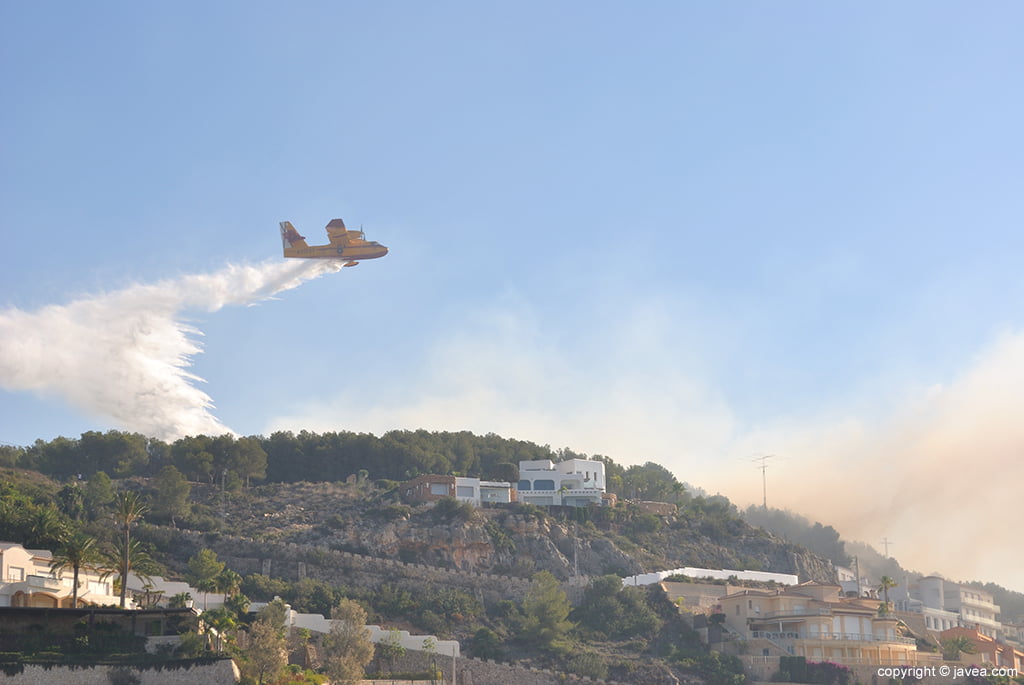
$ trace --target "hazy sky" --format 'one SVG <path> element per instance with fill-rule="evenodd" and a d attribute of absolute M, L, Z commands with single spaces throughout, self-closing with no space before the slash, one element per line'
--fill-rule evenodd
<path fill-rule="evenodd" d="M 6 3 L 0 6 L 0 185 L 4 243 L 0 256 L 0 442 L 18 444 L 116 427 L 165 435 L 222 428 L 249 435 L 283 429 L 382 431 L 397 428 L 489 432 L 611 457 L 623 464 L 657 461 L 684 480 L 745 505 L 761 499 L 761 475 L 751 458 L 769 453 L 768 499 L 879 547 L 884 536 L 904 566 L 957 578 L 990 580 L 1024 590 L 1017 504 L 1024 479 L 1024 301 L 1022 20 L 1020 3 L 880 2 L 517 2 Z M 389 257 L 335 273 L 281 260 L 277 222 L 288 219 L 315 244 L 335 216 L 391 248 Z"/>

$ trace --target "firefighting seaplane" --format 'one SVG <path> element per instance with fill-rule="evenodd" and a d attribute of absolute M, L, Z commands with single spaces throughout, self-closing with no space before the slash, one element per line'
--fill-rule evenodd
<path fill-rule="evenodd" d="M 356 266 L 360 260 L 380 258 L 388 254 L 388 248 L 374 241 L 367 241 L 362 230 L 356 231 L 347 229 L 342 219 L 332 219 L 326 226 L 329 241 L 328 245 L 309 246 L 289 221 L 280 222 L 280 226 L 283 248 L 283 257 L 291 258 L 345 259 L 344 267 Z"/>

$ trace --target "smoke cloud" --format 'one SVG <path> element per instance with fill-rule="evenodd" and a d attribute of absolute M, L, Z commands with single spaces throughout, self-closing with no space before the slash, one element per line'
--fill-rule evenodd
<path fill-rule="evenodd" d="M 203 380 L 189 371 L 193 356 L 203 351 L 196 338 L 202 333 L 184 321 L 186 311 L 214 312 L 228 305 L 249 305 L 341 268 L 336 262 L 305 261 L 267 262 L 256 265 L 230 265 L 214 273 L 188 275 L 151 284 L 139 284 L 118 291 L 86 297 L 64 305 L 52 305 L 33 312 L 11 309 L 0 312 L 0 383 L 5 389 L 60 397 L 78 409 L 110 419 L 124 429 L 167 440 L 191 434 L 222 434 L 232 431 L 215 417 L 212 398 L 195 385 Z"/>

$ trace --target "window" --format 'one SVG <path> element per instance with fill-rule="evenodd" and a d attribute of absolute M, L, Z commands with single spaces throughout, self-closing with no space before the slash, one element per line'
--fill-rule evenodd
<path fill-rule="evenodd" d="M 554 480 L 548 479 L 540 479 L 535 481 L 534 482 L 534 490 L 555 491 L 555 485 Z"/>
<path fill-rule="evenodd" d="M 25 573 L 24 568 L 18 567 L 8 566 L 8 582 L 21 582 L 25 580 Z"/>
<path fill-rule="evenodd" d="M 430 495 L 436 495 L 445 496 L 449 494 L 449 487 L 447 483 L 430 483 Z"/>
<path fill-rule="evenodd" d="M 531 490 L 531 483 L 528 479 L 524 479 L 519 481 L 518 486 L 518 490 L 522 491 L 526 491 Z"/>

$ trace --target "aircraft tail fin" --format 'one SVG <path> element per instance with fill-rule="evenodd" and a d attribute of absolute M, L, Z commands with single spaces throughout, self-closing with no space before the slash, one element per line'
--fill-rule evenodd
<path fill-rule="evenodd" d="M 280 222 L 282 243 L 286 256 L 289 248 L 302 247 L 308 247 L 304 237 L 300 235 L 289 221 Z"/>

